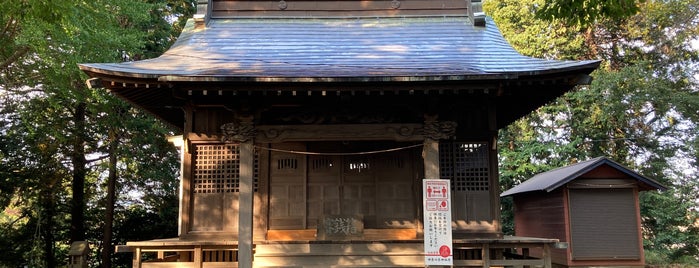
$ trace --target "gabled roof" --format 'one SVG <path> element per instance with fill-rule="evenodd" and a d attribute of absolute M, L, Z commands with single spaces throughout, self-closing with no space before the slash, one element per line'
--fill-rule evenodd
<path fill-rule="evenodd" d="M 93 76 L 102 75 L 116 76 L 120 78 L 149 79 L 161 82 L 187 81 L 192 82 L 346 82 L 393 81 L 453 81 L 495 79 L 516 79 L 520 76 L 544 75 L 578 71 L 587 74 L 598 67 L 599 61 L 570 61 L 550 60 L 526 57 L 514 50 L 503 37 L 491 19 L 487 18 L 486 27 L 474 26 L 467 16 L 420 17 L 309 18 L 257 18 L 211 19 L 205 27 L 196 27 L 192 19 L 175 44 L 161 56 L 153 59 L 120 63 L 97 63 L 81 64 L 80 68 Z"/>
<path fill-rule="evenodd" d="M 575 164 L 538 174 L 516 186 L 502 193 L 502 197 L 524 193 L 541 191 L 546 192 L 550 192 L 591 171 L 603 165 L 607 165 L 623 173 L 629 177 L 638 181 L 643 184 L 648 185 L 647 189 L 657 189 L 664 190 L 667 188 L 654 180 L 639 174 L 605 157 L 600 157 L 581 162 Z"/>
<path fill-rule="evenodd" d="M 271 97 L 288 95 L 297 96 L 297 91 L 308 92 L 299 96 L 330 92 L 334 96 L 348 94 L 383 95 L 385 90 L 394 95 L 433 94 L 451 93 L 467 97 L 474 92 L 494 96 L 494 105 L 504 108 L 497 109 L 497 127 L 501 128 L 561 95 L 576 86 L 591 81 L 589 74 L 599 66 L 599 60 L 572 61 L 541 59 L 523 56 L 511 47 L 489 17 L 475 25 L 467 15 L 457 15 L 447 12 L 451 15 L 328 17 L 251 17 L 191 19 L 173 46 L 162 55 L 154 59 L 117 63 L 86 63 L 78 66 L 90 76 L 89 85 L 108 88 L 114 94 L 147 111 L 178 128 L 185 126 L 181 109 L 192 100 L 212 96 L 206 101 L 224 105 L 239 95 Z M 440 1 L 425 1 L 432 6 Z"/>

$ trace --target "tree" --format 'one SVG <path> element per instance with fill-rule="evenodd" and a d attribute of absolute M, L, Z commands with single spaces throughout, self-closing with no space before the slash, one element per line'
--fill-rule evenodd
<path fill-rule="evenodd" d="M 503 0 L 498 2 L 486 2 L 486 13 L 492 15 L 508 40 L 515 40 L 514 46 L 523 53 L 540 56 L 546 51 L 556 58 L 598 58 L 604 61 L 601 68 L 593 74 L 595 78 L 592 84 L 572 91 L 508 127 L 500 133 L 501 185 L 511 187 L 536 173 L 602 155 L 609 157 L 671 187 L 670 191 L 662 193 L 652 192 L 643 195 L 641 199 L 653 202 L 643 202 L 644 235 L 648 238 L 645 243 L 650 256 L 649 261 L 670 262 L 687 261 L 687 254 L 697 257 L 697 229 L 694 221 L 697 217 L 697 183 L 683 178 L 699 175 L 696 146 L 699 102 L 695 69 L 698 53 L 691 45 L 699 29 L 699 0 L 645 1 L 567 1 L 545 0 L 525 2 Z M 570 38 L 571 34 L 583 37 L 582 41 L 574 38 L 560 50 L 546 50 L 548 41 Z M 642 12 L 619 12 L 615 9 L 633 2 Z M 553 5 L 578 5 L 583 3 L 592 9 L 561 8 L 551 12 Z M 657 215 L 672 211 L 673 222 Z M 527 38 L 534 43 L 516 41 Z M 538 38 L 527 37 L 533 34 Z"/>
<path fill-rule="evenodd" d="M 109 152 L 108 125 L 114 122 L 104 120 L 105 111 L 122 103 L 112 98 L 106 99 L 104 91 L 87 88 L 84 83 L 85 75 L 78 70 L 77 64 L 84 62 L 111 62 L 123 60 L 123 55 L 143 57 L 157 54 L 173 41 L 174 31 L 181 26 L 182 19 L 175 26 L 169 22 L 184 12 L 193 12 L 192 1 L 167 1 L 105 0 L 72 2 L 28 0 L 3 3 L 0 7 L 0 95 L 3 104 L 0 108 L 0 180 L 0 212 L 10 207 L 10 212 L 1 212 L 0 224 L 18 232 L 0 232 L 0 243 L 14 239 L 16 245 L 2 244 L 11 247 L 2 256 L 17 256 L 0 260 L 0 265 L 56 267 L 65 257 L 68 241 L 84 239 L 95 240 L 103 235 L 85 227 L 85 222 L 97 222 L 87 226 L 101 226 L 102 215 L 95 216 L 94 201 L 102 192 L 95 185 L 101 179 L 98 165 Z M 140 135 L 162 140 L 167 130 L 138 112 L 129 112 L 135 116 L 123 120 L 144 121 Z M 161 141 L 158 146 L 161 159 L 176 159 L 171 146 L 163 147 Z M 171 169 L 163 168 L 153 172 L 170 172 L 156 179 L 174 181 L 175 175 Z M 133 139 L 121 147 L 144 148 L 143 140 Z M 131 165 L 126 154 L 135 152 L 121 151 L 120 156 L 125 166 Z M 138 180 L 149 181 L 155 177 L 145 177 Z M 139 166 L 144 170 L 148 170 L 147 166 Z"/>
<path fill-rule="evenodd" d="M 624 19 L 636 14 L 640 10 L 640 6 L 646 0 L 619 0 L 615 1 L 595 0 L 545 0 L 543 4 L 536 10 L 537 17 L 550 20 L 559 19 L 563 19 L 568 24 L 579 24 L 585 26 L 593 24 L 600 20 L 609 19 L 613 21 Z"/>

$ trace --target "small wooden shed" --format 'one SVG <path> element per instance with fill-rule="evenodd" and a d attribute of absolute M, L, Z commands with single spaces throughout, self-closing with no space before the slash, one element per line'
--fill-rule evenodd
<path fill-rule="evenodd" d="M 649 190 L 665 190 L 665 187 L 652 179 L 645 177 L 605 157 L 593 159 L 539 174 L 505 192 L 501 196 L 512 196 L 515 209 L 515 232 L 517 236 L 530 236 L 555 238 L 568 243 L 567 248 L 551 249 L 551 259 L 554 264 L 577 267 L 586 266 L 643 266 L 645 262 L 643 251 L 639 205 L 639 192 Z M 539 254 L 533 251 L 532 255 Z"/>

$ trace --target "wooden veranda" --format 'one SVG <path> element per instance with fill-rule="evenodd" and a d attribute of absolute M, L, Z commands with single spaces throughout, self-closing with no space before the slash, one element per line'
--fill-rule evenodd
<path fill-rule="evenodd" d="M 410 267 L 425 267 L 424 260 L 423 241 L 418 239 L 404 240 L 384 240 L 369 239 L 348 241 L 277 240 L 254 241 L 253 267 Z M 117 250 L 123 252 L 134 252 L 133 267 L 146 268 L 171 267 L 238 267 L 237 258 L 237 240 L 206 240 L 202 241 L 174 239 L 163 239 L 137 242 L 128 242 L 126 246 L 119 246 Z M 566 244 L 554 239 L 508 236 L 502 238 L 492 239 L 475 238 L 471 239 L 459 239 L 454 241 L 454 267 L 536 267 L 551 268 L 550 252 L 551 248 L 565 248 Z M 537 251 L 542 257 L 529 257 L 529 250 Z"/>

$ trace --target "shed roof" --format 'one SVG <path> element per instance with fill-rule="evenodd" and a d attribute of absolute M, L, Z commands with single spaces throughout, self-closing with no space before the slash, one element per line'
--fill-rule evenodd
<path fill-rule="evenodd" d="M 587 74 L 599 66 L 599 61 L 565 61 L 541 59 L 523 56 L 512 48 L 489 17 L 485 27 L 474 26 L 466 16 L 422 17 L 324 18 L 258 18 L 210 19 L 206 27 L 198 28 L 192 19 L 175 44 L 160 57 L 146 60 L 118 63 L 97 63 L 81 64 L 79 68 L 94 75 L 107 75 L 125 78 L 152 79 L 162 82 L 186 81 L 309 82 L 425 81 L 503 79 L 515 79 L 520 76 L 543 75 L 575 71 L 581 71 Z"/>
<path fill-rule="evenodd" d="M 603 165 L 607 165 L 625 174 L 631 178 L 636 180 L 647 186 L 646 189 L 657 189 L 664 190 L 667 188 L 654 180 L 639 174 L 605 157 L 598 157 L 596 158 L 546 172 L 540 173 L 501 194 L 502 197 L 514 195 L 523 193 L 541 191 L 550 192 L 591 171 Z"/>

